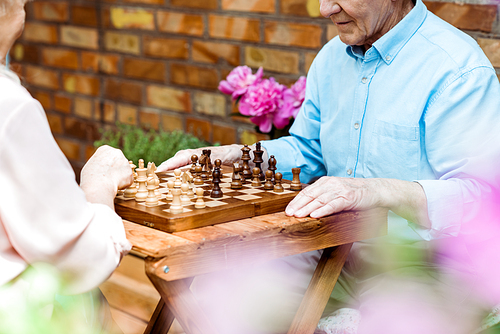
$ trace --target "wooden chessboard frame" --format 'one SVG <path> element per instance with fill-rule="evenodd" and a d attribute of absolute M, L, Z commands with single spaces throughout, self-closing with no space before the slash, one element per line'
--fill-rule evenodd
<path fill-rule="evenodd" d="M 193 209 L 196 199 L 191 199 L 190 211 L 177 214 L 167 212 L 171 202 L 163 198 L 158 206 L 147 207 L 144 202 L 140 203 L 132 199 L 126 199 L 122 196 L 116 196 L 115 201 L 115 210 L 122 218 L 139 224 L 170 233 L 182 231 L 205 226 L 213 225 L 246 218 L 284 211 L 287 205 L 299 192 L 289 190 L 290 181 L 283 179 L 282 184 L 285 189 L 285 193 L 278 193 L 263 190 L 264 180 L 261 187 L 251 187 L 250 183 L 245 184 L 243 190 L 231 190 L 227 181 L 231 178 L 232 172 L 231 167 L 223 166 L 222 171 L 224 178 L 221 184 L 222 192 L 226 191 L 222 199 L 210 199 L 210 183 L 204 184 L 204 197 L 207 207 L 203 209 Z M 173 171 L 157 174 L 160 179 L 161 192 L 166 191 L 166 181 L 173 178 Z M 234 199 L 231 192 L 244 193 L 251 196 L 244 200 Z M 209 202 L 222 202 L 227 203 L 211 207 Z M 185 171 L 190 169 L 187 167 L 181 170 Z"/>

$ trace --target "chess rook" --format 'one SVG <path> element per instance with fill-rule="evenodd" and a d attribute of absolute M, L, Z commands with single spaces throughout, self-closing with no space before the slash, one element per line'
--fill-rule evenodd
<path fill-rule="evenodd" d="M 292 168 L 293 179 L 290 185 L 290 190 L 295 191 L 300 191 L 302 190 L 302 186 L 300 180 L 300 175 L 301 169 L 299 168 Z"/>

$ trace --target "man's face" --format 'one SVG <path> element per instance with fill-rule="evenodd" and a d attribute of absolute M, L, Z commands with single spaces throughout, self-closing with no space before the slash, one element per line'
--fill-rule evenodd
<path fill-rule="evenodd" d="M 395 9 L 392 0 L 320 0 L 320 11 L 323 16 L 331 19 L 338 29 L 340 38 L 345 44 L 364 46 L 366 50 L 379 38 L 389 30 L 393 25 Z"/>

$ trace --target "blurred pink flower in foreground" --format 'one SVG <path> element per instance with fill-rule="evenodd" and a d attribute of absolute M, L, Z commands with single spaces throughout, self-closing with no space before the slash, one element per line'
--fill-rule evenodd
<path fill-rule="evenodd" d="M 235 100 L 239 97 L 243 95 L 247 92 L 247 88 L 252 85 L 261 81 L 263 73 L 262 67 L 257 70 L 256 75 L 252 74 L 252 69 L 247 66 L 238 66 L 230 72 L 226 79 L 221 81 L 218 88 L 221 92 L 225 94 L 232 95 L 232 99 Z"/>
<path fill-rule="evenodd" d="M 296 117 L 305 98 L 306 77 L 301 76 L 293 86 L 284 92 L 283 97 L 284 103 L 282 113 L 284 117 L 291 117 L 296 118 Z"/>
<path fill-rule="evenodd" d="M 269 79 L 264 79 L 257 85 L 253 85 L 249 86 L 246 93 L 240 101 L 239 109 L 241 114 L 247 116 L 252 116 L 251 121 L 259 127 L 260 131 L 266 133 L 270 131 L 272 127 L 274 118 L 276 114 L 283 105 L 283 94 L 286 88 L 286 87 L 277 83 L 272 77 Z M 275 124 L 278 128 L 282 128 L 286 125 L 281 123 Z"/>
<path fill-rule="evenodd" d="M 251 70 L 248 66 L 238 66 L 230 72 L 226 79 L 221 81 L 219 85 L 219 90 L 225 94 L 231 95 L 233 101 L 239 101 L 239 110 L 242 115 L 251 117 L 250 120 L 258 126 L 260 132 L 265 133 L 275 133 L 275 129 L 284 129 L 296 117 L 305 98 L 305 93 L 306 77 L 300 77 L 292 87 L 288 88 L 280 84 L 272 77 L 268 79 L 262 79 L 263 71 L 260 67 L 254 76 Z"/>

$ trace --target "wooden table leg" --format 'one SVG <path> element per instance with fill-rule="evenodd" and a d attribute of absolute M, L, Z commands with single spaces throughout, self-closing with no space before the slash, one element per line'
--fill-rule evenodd
<path fill-rule="evenodd" d="M 347 244 L 325 249 L 321 258 L 317 266 L 300 306 L 289 329 L 288 334 L 313 334 L 333 290 L 352 245 L 352 243 Z"/>
<path fill-rule="evenodd" d="M 159 301 L 157 306 L 149 322 L 144 334 L 167 334 L 175 318 L 173 314 L 170 310 L 165 304 L 162 298 Z"/>
<path fill-rule="evenodd" d="M 164 308 L 167 308 L 174 316 L 179 322 L 186 334 L 216 334 L 218 333 L 197 303 L 195 298 L 189 288 L 192 279 L 184 280 L 166 281 L 154 275 L 148 275 L 150 279 L 160 294 L 165 303 Z M 156 333 L 166 333 L 169 328 L 164 328 L 160 322 L 159 326 L 153 326 L 158 328 Z M 157 318 L 156 324 L 162 319 Z M 166 321 L 170 319 L 167 313 Z M 167 325 L 170 327 L 171 323 Z M 161 312 L 163 315 L 165 312 Z"/>

